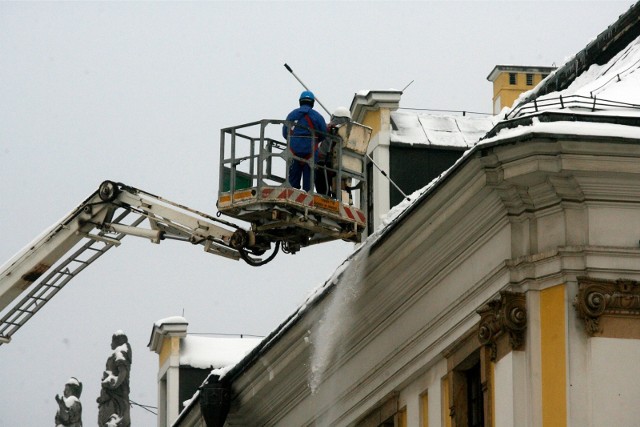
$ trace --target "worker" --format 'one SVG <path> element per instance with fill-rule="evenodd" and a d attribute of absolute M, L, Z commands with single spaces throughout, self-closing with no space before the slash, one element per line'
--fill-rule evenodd
<path fill-rule="evenodd" d="M 305 191 L 310 191 L 311 187 L 311 170 L 310 161 L 316 162 L 318 157 L 317 148 L 326 135 L 327 129 L 326 123 L 323 117 L 318 112 L 313 109 L 315 102 L 315 95 L 310 91 L 303 91 L 299 98 L 299 107 L 290 112 L 285 120 L 290 123 L 283 125 L 282 133 L 284 138 L 289 140 L 289 147 L 294 156 L 300 159 L 292 159 L 289 169 L 289 184 L 295 188 L 300 188 L 300 182 L 302 177 L 303 184 L 302 186 Z"/>
<path fill-rule="evenodd" d="M 335 192 L 333 188 L 333 180 L 336 173 L 332 169 L 338 166 L 333 163 L 335 144 L 339 142 L 339 138 L 337 135 L 338 129 L 342 126 L 349 123 L 351 119 L 350 110 L 345 107 L 338 107 L 331 116 L 330 121 L 327 127 L 330 136 L 324 139 L 321 143 L 318 150 L 318 158 L 315 179 L 315 184 L 317 193 L 335 197 Z"/>

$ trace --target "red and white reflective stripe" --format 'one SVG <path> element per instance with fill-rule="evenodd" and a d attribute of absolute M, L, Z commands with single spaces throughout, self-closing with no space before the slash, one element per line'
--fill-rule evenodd
<path fill-rule="evenodd" d="M 355 221 L 359 221 L 360 223 L 364 224 L 366 220 L 364 213 L 360 210 L 354 207 L 343 205 L 342 210 L 346 216 L 350 219 Z"/>
<path fill-rule="evenodd" d="M 295 189 L 291 188 L 282 189 L 278 188 L 266 188 L 262 190 L 262 199 L 266 201 L 278 201 L 287 200 L 291 202 L 298 203 L 307 206 L 313 206 L 313 197 L 307 193 L 300 190 Z"/>
<path fill-rule="evenodd" d="M 291 195 L 293 193 L 293 189 L 280 189 L 270 188 L 266 188 L 262 190 L 262 199 L 270 200 L 277 199 L 288 199 Z M 278 191 L 277 195 L 273 195 Z"/>
<path fill-rule="evenodd" d="M 355 222 L 361 225 L 366 224 L 366 218 L 363 212 L 358 208 L 335 201 L 334 202 L 339 206 L 337 210 L 329 209 L 325 206 L 320 205 L 316 207 L 314 201 L 314 196 L 301 190 L 292 188 L 268 187 L 263 188 L 258 199 L 254 198 L 250 200 L 238 200 L 238 203 L 244 205 L 258 201 L 278 203 L 290 203 L 296 205 L 318 209 L 324 208 L 322 214 L 331 217 L 337 217 L 350 222 Z M 323 212 L 328 210 L 330 212 Z"/>

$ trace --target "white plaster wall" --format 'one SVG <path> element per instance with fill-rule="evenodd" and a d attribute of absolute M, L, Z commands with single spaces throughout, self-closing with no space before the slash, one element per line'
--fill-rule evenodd
<path fill-rule="evenodd" d="M 592 399 L 591 416 L 591 425 L 595 427 L 603 426 L 610 427 L 634 427 L 640 425 L 640 340 L 605 338 L 591 338 L 589 343 L 590 351 L 590 370 Z"/>
<path fill-rule="evenodd" d="M 370 154 L 376 163 L 388 176 L 390 172 L 390 158 L 389 145 L 390 136 L 388 128 L 390 117 L 390 113 L 383 109 L 380 116 L 381 124 L 380 131 L 372 139 L 370 146 Z M 390 183 L 387 178 L 380 172 L 376 166 L 373 166 L 373 182 L 370 184 L 373 185 L 373 198 L 374 196 L 373 210 L 374 228 L 378 228 L 382 222 L 382 217 L 386 215 L 390 209 Z"/>
<path fill-rule="evenodd" d="M 562 246 L 566 244 L 565 224 L 564 211 L 559 211 L 551 214 L 539 217 L 537 221 L 537 238 L 538 246 L 537 251 L 542 252 L 553 249 L 558 246 Z"/>
<path fill-rule="evenodd" d="M 633 209 L 606 207 L 592 207 L 589 208 L 589 244 L 594 245 L 628 247 L 637 247 L 640 239 L 640 212 L 637 208 Z"/>
<path fill-rule="evenodd" d="M 524 425 L 526 417 L 526 413 L 527 395 L 525 381 L 526 357 L 524 352 L 520 351 L 512 351 L 500 359 L 494 366 L 494 378 L 495 386 L 494 399 L 494 413 L 495 427 L 511 427 Z"/>
<path fill-rule="evenodd" d="M 514 415 L 513 404 L 514 400 L 513 389 L 513 351 L 495 363 L 494 369 L 495 393 L 494 411 L 495 417 L 495 427 L 505 427 L 514 425 L 513 420 Z"/>
<path fill-rule="evenodd" d="M 400 407 L 406 406 L 407 410 L 407 425 L 410 427 L 425 427 L 422 422 L 422 395 L 427 392 L 428 406 L 428 426 L 439 426 L 442 418 L 442 412 L 441 379 L 447 374 L 447 364 L 446 359 L 441 358 L 441 360 L 433 365 L 427 372 L 421 375 L 404 388 L 401 392 L 399 398 Z"/>

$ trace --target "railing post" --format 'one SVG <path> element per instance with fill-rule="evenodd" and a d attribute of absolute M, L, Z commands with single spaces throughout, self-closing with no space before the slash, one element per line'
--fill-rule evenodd
<path fill-rule="evenodd" d="M 224 156 L 225 138 L 225 130 L 220 130 L 220 155 L 219 160 L 220 158 L 219 167 L 219 193 L 222 193 L 224 190 L 224 172 L 225 160 Z"/>
<path fill-rule="evenodd" d="M 230 177 L 229 175 L 230 182 L 229 187 L 229 191 L 231 195 L 231 199 L 233 202 L 233 195 L 235 191 L 236 178 L 235 174 L 236 170 L 236 163 L 235 159 L 236 151 L 236 128 L 234 127 L 231 131 L 231 147 L 230 170 Z"/>
<path fill-rule="evenodd" d="M 258 158 L 257 173 L 257 185 L 258 197 L 260 197 L 263 181 L 264 176 L 263 159 L 263 148 L 265 133 L 265 128 L 268 122 L 264 121 L 260 121 L 260 133 Z"/>

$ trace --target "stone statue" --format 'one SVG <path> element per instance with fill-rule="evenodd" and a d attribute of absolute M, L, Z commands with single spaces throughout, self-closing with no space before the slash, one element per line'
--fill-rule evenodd
<path fill-rule="evenodd" d="M 116 331 L 112 337 L 111 347 L 113 351 L 106 361 L 106 367 L 102 379 L 100 396 L 96 399 L 99 405 L 98 422 L 99 427 L 131 427 L 129 392 L 130 392 L 129 381 L 132 359 L 132 351 L 126 335 L 121 331 Z"/>
<path fill-rule="evenodd" d="M 78 381 L 74 376 L 66 382 L 64 389 L 63 398 L 56 394 L 55 399 L 59 406 L 55 418 L 55 423 L 56 427 L 82 427 L 82 407 L 79 398 L 82 391 L 82 383 Z"/>

